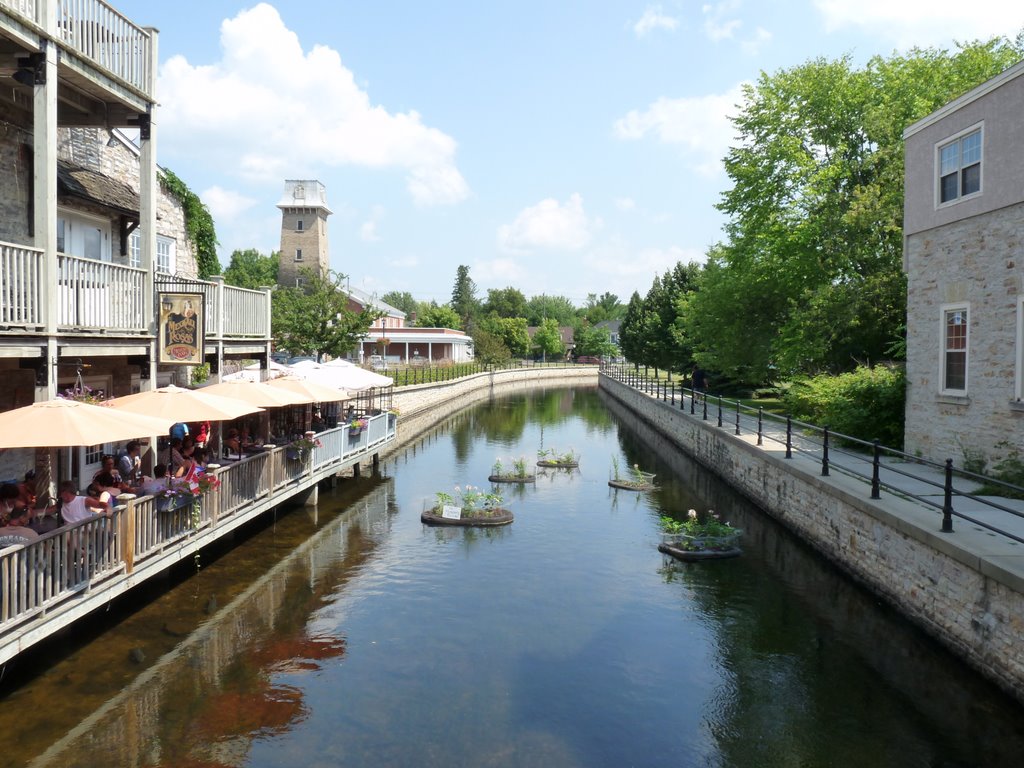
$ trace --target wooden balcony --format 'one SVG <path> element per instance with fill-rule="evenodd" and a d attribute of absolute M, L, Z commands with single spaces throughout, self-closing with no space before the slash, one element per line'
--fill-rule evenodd
<path fill-rule="evenodd" d="M 127 99 L 127 106 L 140 106 L 139 98 L 148 99 L 154 92 L 153 50 L 155 44 L 153 31 L 138 26 L 102 0 L 0 0 L 0 31 L 29 49 L 38 47 L 40 36 L 53 42 L 60 48 L 61 77 L 86 94 L 104 101 L 113 92 Z M 108 82 L 98 84 L 96 74 Z M 51 22 L 48 18 L 48 9 L 55 15 Z"/>
<path fill-rule="evenodd" d="M 0 551 L 0 665 L 147 579 L 156 577 L 173 564 L 194 556 L 199 550 L 269 510 L 314 488 L 319 482 L 378 453 L 396 437 L 396 422 L 385 413 L 368 418 L 368 427 L 354 440 L 345 426 L 317 434 L 322 445 L 298 460 L 289 459 L 287 448 L 279 447 L 213 471 L 222 483 L 218 489 L 203 496 L 196 515 L 190 506 L 159 512 L 155 497 L 130 498 L 109 518 L 95 518 L 58 529 L 24 545 L 16 545 Z"/>

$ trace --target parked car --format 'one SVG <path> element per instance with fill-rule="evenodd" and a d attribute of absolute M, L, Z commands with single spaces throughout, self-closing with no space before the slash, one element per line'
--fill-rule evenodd
<path fill-rule="evenodd" d="M 581 355 L 576 358 L 576 363 L 581 364 L 590 364 L 599 365 L 601 361 L 598 357 L 585 355 Z"/>

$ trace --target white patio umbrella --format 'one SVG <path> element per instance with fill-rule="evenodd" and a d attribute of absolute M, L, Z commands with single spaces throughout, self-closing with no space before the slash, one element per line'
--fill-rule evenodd
<path fill-rule="evenodd" d="M 0 448 L 31 448 L 89 446 L 141 437 L 165 434 L 175 420 L 155 415 L 130 413 L 103 406 L 67 399 L 55 399 L 0 413 Z"/>
<path fill-rule="evenodd" d="M 262 373 L 261 367 L 259 363 L 254 363 L 238 371 L 221 377 L 222 382 L 226 381 L 245 380 L 258 382 L 261 381 Z M 271 360 L 268 366 L 268 375 L 272 378 L 288 374 L 288 368 L 284 365 Z"/>
<path fill-rule="evenodd" d="M 289 367 L 295 370 L 297 374 L 308 380 L 329 386 L 343 388 L 357 393 L 374 387 L 379 388 L 393 386 L 393 380 L 389 377 L 368 370 L 355 365 L 345 360 L 339 359 L 321 364 L 313 363 L 308 361 L 298 363 Z"/>
<path fill-rule="evenodd" d="M 172 423 L 182 422 L 231 420 L 249 414 L 261 411 L 261 407 L 239 400 L 172 385 L 109 400 L 109 406 L 120 411 L 153 415 L 172 419 Z"/>
<path fill-rule="evenodd" d="M 304 379 L 289 376 L 279 378 L 266 382 L 266 386 L 273 387 L 304 395 L 311 398 L 305 402 L 334 402 L 349 399 L 350 395 L 346 390 L 328 386 Z"/>
<path fill-rule="evenodd" d="M 264 383 L 255 382 L 242 379 L 237 379 L 203 387 L 199 392 L 237 399 L 263 408 L 280 407 L 305 404 L 312 402 L 307 396 L 289 391 L 278 387 L 271 387 Z"/>

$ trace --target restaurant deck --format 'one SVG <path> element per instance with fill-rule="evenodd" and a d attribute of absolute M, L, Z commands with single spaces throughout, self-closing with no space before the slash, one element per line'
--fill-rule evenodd
<path fill-rule="evenodd" d="M 395 438 L 396 418 L 386 413 L 369 417 L 367 427 L 356 436 L 345 426 L 317 434 L 320 445 L 297 458 L 287 447 L 276 447 L 213 470 L 221 486 L 202 497 L 197 507 L 190 504 L 171 510 L 158 509 L 158 500 L 153 497 L 119 497 L 120 504 L 111 518 L 96 518 L 60 528 L 27 544 L 10 547 L 0 552 L 0 665 L 18 654 L 135 587 L 280 504 L 301 499 L 322 481 L 375 456 Z"/>

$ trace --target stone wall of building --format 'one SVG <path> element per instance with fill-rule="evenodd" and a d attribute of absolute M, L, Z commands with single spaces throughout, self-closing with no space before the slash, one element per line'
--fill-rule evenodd
<path fill-rule="evenodd" d="M 989 534 L 962 529 L 954 534 L 941 534 L 937 512 L 892 496 L 872 501 L 863 481 L 844 476 L 821 477 L 819 460 L 798 455 L 785 460 L 783 448 L 756 447 L 756 436 L 738 436 L 637 391 L 607 377 L 601 377 L 600 388 L 681 449 L 828 557 L 832 561 L 1013 696 L 1024 702 L 1024 643 L 1024 578 L 1009 565 L 1001 568 L 999 555 L 980 559 L 971 545 L 980 543 L 991 554 L 998 548 Z M 1013 543 L 1006 539 L 1007 560 L 1013 556 Z"/>
<path fill-rule="evenodd" d="M 908 236 L 905 248 L 908 281 L 906 451 L 939 462 L 951 457 L 960 466 L 966 459 L 984 457 L 990 466 L 1024 444 L 1024 405 L 1017 398 L 1016 378 L 1020 340 L 1018 336 L 1018 306 L 1024 293 L 1024 203 Z M 941 357 L 943 350 L 943 305 L 968 302 L 969 345 L 966 397 L 941 395 Z"/>
<path fill-rule="evenodd" d="M 0 176 L 0 241 L 24 244 L 31 244 L 31 231 L 28 213 L 32 196 L 32 175 L 31 132 L 10 124 L 0 121 L 0 169 L 4 169 Z"/>

